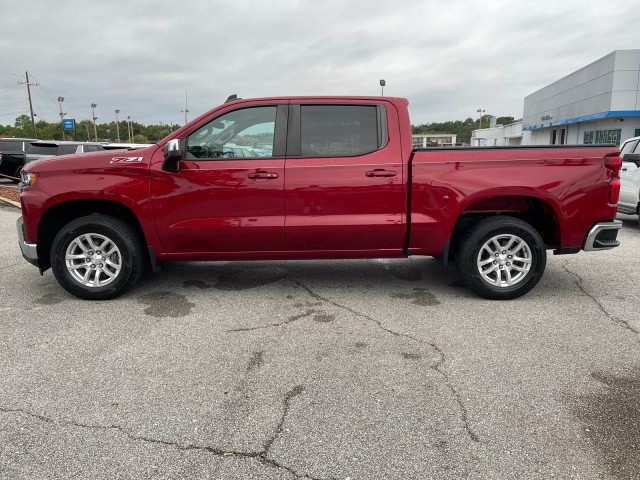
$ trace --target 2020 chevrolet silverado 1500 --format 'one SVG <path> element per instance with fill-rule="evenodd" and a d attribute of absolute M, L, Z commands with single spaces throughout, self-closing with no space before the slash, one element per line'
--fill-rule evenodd
<path fill-rule="evenodd" d="M 203 115 L 151 147 L 140 150 L 69 156 L 33 162 L 24 169 L 20 192 L 23 216 L 18 221 L 19 244 L 24 257 L 43 271 L 51 267 L 58 282 L 71 293 L 86 300 L 114 298 L 136 284 L 148 264 L 156 271 L 165 261 L 406 257 L 411 254 L 438 257 L 445 263 L 454 258 L 462 281 L 482 296 L 496 300 L 520 297 L 536 285 L 545 269 L 547 248 L 558 254 L 614 248 L 621 222 L 615 220 L 621 160 L 615 146 L 591 146 L 440 149 L 414 149 L 406 99 L 385 97 L 290 97 L 230 101 Z M 236 146 L 255 153 L 253 158 L 235 156 Z"/>

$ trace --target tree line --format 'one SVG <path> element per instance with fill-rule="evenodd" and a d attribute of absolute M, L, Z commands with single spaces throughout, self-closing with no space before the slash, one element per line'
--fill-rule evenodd
<path fill-rule="evenodd" d="M 97 142 L 116 142 L 119 133 L 120 142 L 125 143 L 131 142 L 136 143 L 154 143 L 181 127 L 176 124 L 145 125 L 132 121 L 131 125 L 133 133 L 131 140 L 128 133 L 127 121 L 119 121 L 117 125 L 115 121 L 108 123 L 96 124 Z M 27 138 L 33 138 L 34 134 L 31 119 L 27 114 L 17 117 L 13 126 L 0 126 L 0 135 Z M 44 140 L 63 140 L 63 131 L 61 122 L 50 123 L 43 120 L 38 120 L 35 125 L 37 138 Z M 76 122 L 76 129 L 71 131 L 64 130 L 64 136 L 65 140 L 86 141 L 95 141 L 93 124 L 89 119 Z"/>

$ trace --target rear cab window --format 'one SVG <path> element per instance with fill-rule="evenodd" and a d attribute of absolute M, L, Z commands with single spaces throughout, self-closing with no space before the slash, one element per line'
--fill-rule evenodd
<path fill-rule="evenodd" d="M 318 157 L 348 157 L 365 155 L 384 148 L 388 140 L 385 108 L 381 105 L 339 105 L 335 104 L 311 105 L 302 104 L 300 108 L 300 140 L 301 156 L 309 158 Z"/>

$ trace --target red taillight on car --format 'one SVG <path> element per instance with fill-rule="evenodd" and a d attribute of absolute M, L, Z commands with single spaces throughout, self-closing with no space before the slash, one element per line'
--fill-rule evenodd
<path fill-rule="evenodd" d="M 620 180 L 621 179 L 615 178 L 609 183 L 609 204 L 617 204 L 619 199 L 621 185 Z"/>
<path fill-rule="evenodd" d="M 604 164 L 609 173 L 609 177 L 611 180 L 609 184 L 609 191 L 608 198 L 609 204 L 617 204 L 619 199 L 620 191 L 620 171 L 622 167 L 622 158 L 618 155 L 614 156 L 605 157 Z"/>
<path fill-rule="evenodd" d="M 606 168 L 614 172 L 614 177 L 618 177 L 620 170 L 622 166 L 622 158 L 618 156 L 613 156 L 611 157 L 605 157 L 604 162 Z"/>

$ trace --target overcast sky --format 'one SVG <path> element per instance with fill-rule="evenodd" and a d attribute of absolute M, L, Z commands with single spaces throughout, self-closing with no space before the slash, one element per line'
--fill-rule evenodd
<path fill-rule="evenodd" d="M 2 0 L 0 39 L 0 124 L 12 126 L 17 115 L 29 112 L 26 85 L 17 85 L 27 70 L 38 85 L 31 88 L 35 113 L 47 122 L 59 121 L 57 97 L 64 97 L 64 111 L 77 121 L 91 117 L 90 104 L 96 102 L 98 123 L 115 120 L 115 109 L 141 123 L 184 123 L 185 90 L 191 119 L 223 102 L 233 92 L 244 98 L 285 95 L 380 95 L 379 79 L 386 79 L 385 95 L 409 98 L 412 124 L 477 117 L 479 107 L 489 114 L 521 118 L 525 96 L 613 51 L 640 48 L 640 12 L 636 0 L 486 0 L 400 0 L 314 0 L 244 0 L 66 1 Z"/>

